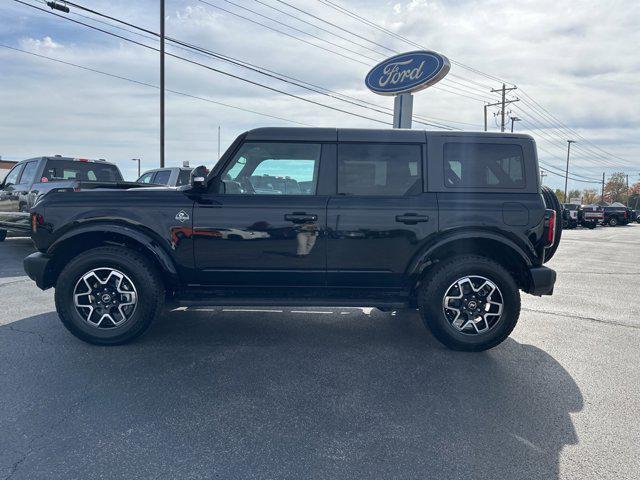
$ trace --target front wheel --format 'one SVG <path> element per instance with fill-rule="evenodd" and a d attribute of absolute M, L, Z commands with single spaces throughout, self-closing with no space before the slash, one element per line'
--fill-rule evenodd
<path fill-rule="evenodd" d="M 473 255 L 455 257 L 436 266 L 426 282 L 420 286 L 418 294 L 418 304 L 424 322 L 438 340 L 450 349 L 468 351 L 481 351 L 495 347 L 507 338 L 517 323 L 520 311 L 520 295 L 518 287 L 510 273 L 498 263 L 485 257 Z"/>
<path fill-rule="evenodd" d="M 609 226 L 614 227 L 618 225 L 618 221 L 616 217 L 611 217 L 608 222 Z"/>
<path fill-rule="evenodd" d="M 102 345 L 114 345 L 128 342 L 143 334 L 162 310 L 164 299 L 164 285 L 157 270 L 143 255 L 129 248 L 108 246 L 95 248 L 82 253 L 70 261 L 61 272 L 56 283 L 55 296 L 56 309 L 63 324 L 74 335 L 85 342 Z"/>

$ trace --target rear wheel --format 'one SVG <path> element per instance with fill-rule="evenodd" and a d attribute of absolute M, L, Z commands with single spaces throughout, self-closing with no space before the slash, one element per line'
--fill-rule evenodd
<path fill-rule="evenodd" d="M 563 225 L 562 220 L 562 207 L 554 192 L 548 186 L 542 186 L 541 190 L 545 203 L 547 209 L 553 209 L 556 213 L 556 226 L 554 243 L 545 250 L 545 254 L 544 263 L 552 259 L 559 245 L 562 233 L 562 229 Z"/>
<path fill-rule="evenodd" d="M 0 242 L 2 242 L 6 239 L 7 235 L 7 231 L 5 230 L 0 230 Z"/>
<path fill-rule="evenodd" d="M 110 345 L 126 343 L 143 334 L 162 310 L 164 298 L 164 287 L 159 274 L 146 258 L 134 250 L 122 247 L 99 247 L 83 253 L 71 260 L 62 271 L 56 283 L 55 300 L 57 311 L 62 322 L 71 333 L 82 340 L 93 344 Z"/>
<path fill-rule="evenodd" d="M 455 257 L 436 266 L 429 278 L 419 289 L 418 302 L 423 321 L 439 341 L 449 348 L 456 350 L 471 351 L 480 351 L 495 347 L 507 338 L 517 323 L 520 310 L 520 295 L 518 287 L 510 273 L 495 261 L 481 256 L 469 255 Z"/>

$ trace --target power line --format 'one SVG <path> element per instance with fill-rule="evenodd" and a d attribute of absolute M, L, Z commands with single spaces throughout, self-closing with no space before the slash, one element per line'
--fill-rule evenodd
<path fill-rule="evenodd" d="M 102 75 L 118 79 L 143 86 L 159 89 L 160 86 L 116 74 L 111 73 L 85 66 L 55 58 L 33 52 L 27 51 L 0 43 L 0 47 L 54 62 L 77 68 Z M 287 122 L 306 126 L 310 126 L 309 124 L 249 109 L 213 100 L 208 98 L 195 95 L 171 89 L 166 90 L 171 93 L 203 101 L 225 107 L 241 111 L 271 118 Z"/>
<path fill-rule="evenodd" d="M 248 63 L 248 62 L 215 52 L 208 49 L 172 38 L 166 37 L 171 42 L 177 44 L 176 48 L 183 50 L 192 50 L 199 54 L 210 56 L 215 58 L 241 67 L 246 68 L 258 73 L 332 98 L 352 104 L 361 108 L 366 108 L 389 116 L 393 115 L 391 108 L 381 106 L 336 92 L 330 90 L 265 68 Z M 444 124 L 438 124 L 423 116 L 416 116 L 416 123 L 443 129 L 457 129 Z M 157 33 L 126 22 L 121 22 L 127 25 L 149 33 L 157 37 Z M 94 10 L 86 9 L 98 16 L 103 16 L 117 22 L 120 19 L 106 15 Z M 123 28 L 99 20 L 95 20 L 101 23 L 117 28 Z M 142 35 L 145 39 L 149 37 L 127 29 L 122 29 L 131 33 Z M 85 9 L 85 7 L 74 3 L 73 5 L 81 9 Z M 455 123 L 466 123 L 452 121 Z M 83 15 L 81 15 L 86 18 L 90 18 Z"/>
<path fill-rule="evenodd" d="M 329 0 L 317 0 L 318 2 L 352 18 L 406 43 L 415 47 L 423 49 L 426 48 L 424 46 L 377 24 L 356 13 L 345 8 L 336 3 Z M 512 82 L 508 82 L 495 76 L 486 73 L 457 61 L 451 60 L 452 63 L 489 79 L 503 83 L 514 85 Z M 282 3 L 282 0 L 276 0 Z"/>
<path fill-rule="evenodd" d="M 230 73 L 172 53 L 167 52 L 166 55 L 201 67 L 209 70 L 241 81 L 253 85 L 303 101 L 312 104 L 360 118 L 387 125 L 387 122 L 329 105 L 282 90 L 251 80 Z M 71 18 L 57 14 L 27 3 L 21 0 L 13 0 L 16 2 L 55 16 L 84 26 L 135 44 L 154 51 L 159 51 L 159 49 L 117 34 Z"/>
<path fill-rule="evenodd" d="M 321 46 L 298 37 L 271 26 L 247 17 L 219 6 L 213 4 L 205 0 L 198 0 L 198 1 L 211 7 L 258 25 L 304 43 L 328 52 L 337 54 L 344 58 L 366 66 L 373 66 L 370 64 L 343 54 L 338 53 L 331 49 Z M 459 87 L 448 85 L 448 79 L 435 86 L 433 88 L 457 95 L 464 97 L 473 99 L 477 101 L 485 101 L 487 99 L 473 98 L 468 95 L 463 94 L 443 88 L 442 84 L 449 86 L 455 89 Z M 263 17 L 265 16 L 246 7 L 239 7 Z M 313 36 L 324 42 L 325 41 L 319 37 Z M 276 21 L 282 25 L 283 22 Z M 353 52 L 352 50 L 346 49 L 348 51 Z M 229 0 L 223 0 L 230 3 Z M 288 27 L 292 29 L 296 27 Z"/>

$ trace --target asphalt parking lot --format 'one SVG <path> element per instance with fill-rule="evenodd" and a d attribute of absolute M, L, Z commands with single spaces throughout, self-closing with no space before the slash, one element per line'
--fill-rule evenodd
<path fill-rule="evenodd" d="M 425 331 L 416 313 L 387 313 L 366 309 L 209 309 L 169 312 L 139 342 L 119 347 L 94 347 L 76 340 L 61 326 L 54 311 L 52 291 L 41 292 L 25 276 L 20 262 L 31 250 L 30 240 L 11 238 L 0 245 L 0 479 L 233 478 L 556 479 L 634 479 L 640 473 L 640 301 L 640 224 L 623 227 L 566 231 L 558 253 L 549 265 L 559 272 L 555 296 L 544 298 L 523 296 L 523 313 L 511 338 L 497 348 L 481 354 L 454 353 L 443 348 Z"/>

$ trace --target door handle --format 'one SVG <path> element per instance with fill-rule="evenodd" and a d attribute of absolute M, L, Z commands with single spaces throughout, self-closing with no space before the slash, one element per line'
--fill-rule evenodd
<path fill-rule="evenodd" d="M 419 215 L 415 213 L 404 213 L 406 214 L 396 216 L 396 222 L 405 223 L 405 224 L 414 225 L 420 222 L 428 222 L 429 217 L 424 215 Z"/>
<path fill-rule="evenodd" d="M 307 214 L 304 212 L 294 212 L 290 214 L 285 214 L 284 219 L 288 221 L 296 223 L 311 222 L 317 221 L 318 216 L 314 214 Z"/>

